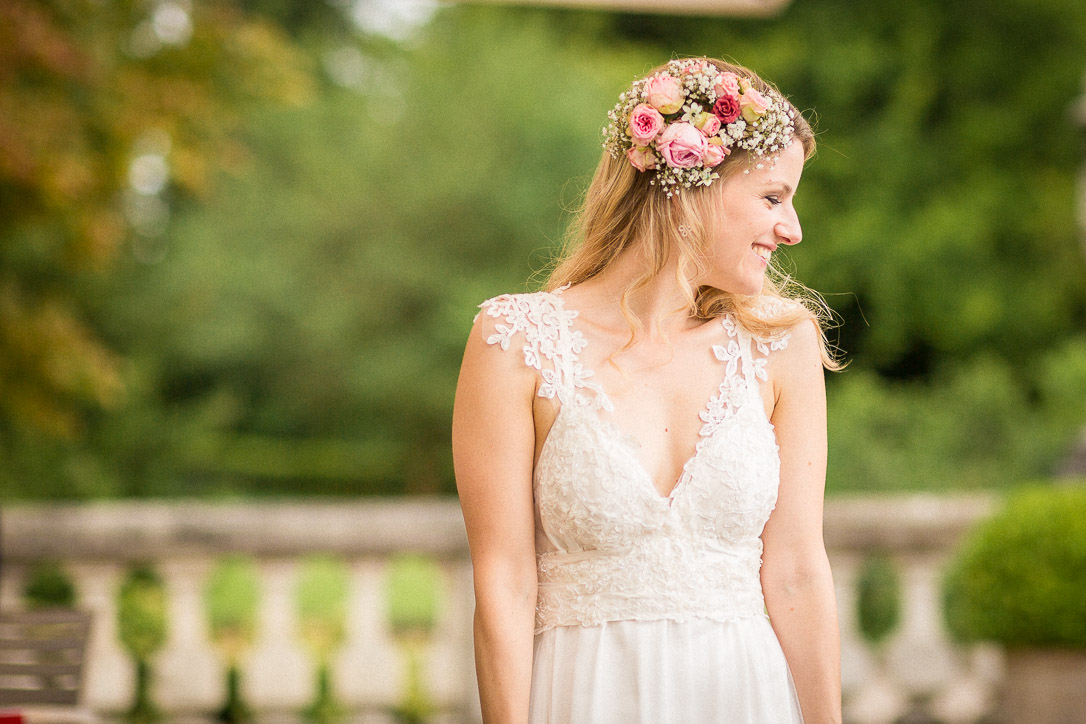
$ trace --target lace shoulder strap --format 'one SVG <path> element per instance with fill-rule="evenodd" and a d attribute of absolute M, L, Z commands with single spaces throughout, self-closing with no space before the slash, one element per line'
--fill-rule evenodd
<path fill-rule="evenodd" d="M 766 375 L 764 368 L 769 356 L 772 352 L 785 349 L 791 337 L 791 331 L 785 330 L 769 336 L 761 336 L 751 335 L 756 351 L 761 354 L 760 361 L 755 361 L 759 380 L 766 380 Z M 799 302 L 781 298 L 763 297 L 753 309 L 755 315 L 764 320 L 770 320 L 779 318 L 784 314 L 790 312 L 795 308 L 801 306 Z"/>
<path fill-rule="evenodd" d="M 555 398 L 564 405 L 569 404 L 610 408 L 610 403 L 598 385 L 588 379 L 593 373 L 583 368 L 577 357 L 587 342 L 580 332 L 571 327 L 578 312 L 564 309 L 560 293 L 542 292 L 519 294 L 506 294 L 487 300 L 478 306 L 489 316 L 501 320 L 494 325 L 494 332 L 486 337 L 487 344 L 497 344 L 504 350 L 508 350 L 512 340 L 518 333 L 523 334 L 524 342 L 522 348 L 525 364 L 538 371 L 542 379 L 538 392 L 540 397 Z M 580 389 L 591 389 L 595 394 L 590 398 L 580 393 Z"/>
<path fill-rule="evenodd" d="M 771 336 L 757 336 L 738 323 L 730 313 L 722 317 L 722 323 L 730 338 L 726 345 L 715 345 L 713 349 L 716 357 L 727 363 L 726 378 L 733 378 L 738 372 L 751 389 L 757 390 L 759 383 L 768 379 L 765 368 L 771 353 L 786 348 L 791 336 L 791 331 L 784 331 Z M 766 318 L 774 318 L 780 311 L 776 309 L 767 309 L 764 303 L 754 310 L 756 315 Z"/>

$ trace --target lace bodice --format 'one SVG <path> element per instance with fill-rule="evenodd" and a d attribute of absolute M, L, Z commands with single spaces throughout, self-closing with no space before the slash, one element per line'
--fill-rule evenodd
<path fill-rule="evenodd" d="M 559 409 L 534 469 L 538 579 L 536 633 L 556 626 L 593 625 L 607 621 L 705 618 L 722 621 L 765 614 L 760 582 L 761 532 L 776 502 L 780 467 L 775 431 L 766 417 L 759 389 L 769 354 L 786 346 L 789 334 L 767 339 L 754 337 L 730 316 L 721 317 L 721 343 L 711 349 L 721 368 L 721 384 L 700 415 L 703 423 L 696 448 L 669 497 L 660 494 L 618 427 L 600 417 L 599 409 L 612 410 L 611 400 L 577 359 L 588 343 L 574 325 L 578 312 L 566 309 L 560 291 L 497 296 L 479 306 L 498 321 L 486 341 L 507 350 L 516 339 L 527 365 L 540 373 L 539 396 L 558 399 Z"/>

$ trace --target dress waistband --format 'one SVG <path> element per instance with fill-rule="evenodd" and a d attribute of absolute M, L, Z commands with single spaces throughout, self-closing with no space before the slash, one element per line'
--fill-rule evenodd
<path fill-rule="evenodd" d="M 761 546 L 758 539 L 723 549 L 671 538 L 650 537 L 626 551 L 547 552 L 537 555 L 538 591 L 536 614 L 536 634 L 557 626 L 589 626 L 617 620 L 684 620 L 700 618 L 722 621 L 766 615 L 759 577 Z"/>

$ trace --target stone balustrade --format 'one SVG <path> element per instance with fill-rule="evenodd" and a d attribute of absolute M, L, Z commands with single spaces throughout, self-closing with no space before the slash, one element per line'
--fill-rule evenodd
<path fill-rule="evenodd" d="M 130 565 L 151 562 L 164 581 L 168 599 L 168 637 L 154 661 L 154 698 L 172 721 L 203 721 L 225 701 L 225 666 L 209 637 L 203 589 L 211 570 L 223 555 L 241 553 L 254 560 L 261 582 L 258 632 L 244 663 L 243 692 L 263 721 L 293 721 L 315 697 L 315 665 L 298 638 L 294 587 L 303 560 L 314 553 L 335 556 L 346 564 L 350 581 L 346 641 L 333 662 L 333 686 L 337 699 L 354 713 L 351 721 L 388 722 L 405 684 L 405 661 L 385 617 L 384 576 L 389 559 L 398 552 L 420 552 L 438 561 L 440 602 L 437 624 L 427 646 L 423 663 L 428 693 L 439 709 L 433 721 L 468 722 L 479 720 L 472 660 L 472 585 L 463 525 L 455 499 L 312 502 L 122 502 L 52 505 L 11 505 L 0 511 L 0 607 L 17 609 L 28 566 L 41 559 L 59 560 L 75 579 L 81 606 L 95 613 L 84 699 L 90 708 L 107 715 L 122 712 L 131 704 L 135 671 L 117 636 L 117 591 Z M 993 497 L 912 495 L 839 498 L 827 501 L 825 520 L 826 541 L 835 577 L 841 618 L 846 721 L 856 724 L 881 724 L 908 715 L 910 720 L 973 724 L 992 712 L 1003 663 L 998 649 L 954 647 L 942 628 L 939 585 L 943 566 L 965 530 L 992 509 Z M 856 625 L 856 583 L 865 558 L 883 552 L 897 565 L 902 581 L 901 621 L 895 632 L 875 649 L 863 640 Z"/>

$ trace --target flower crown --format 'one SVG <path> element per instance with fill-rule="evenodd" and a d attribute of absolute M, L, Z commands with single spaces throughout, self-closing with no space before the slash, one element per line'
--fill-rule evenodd
<path fill-rule="evenodd" d="M 609 121 L 603 146 L 615 159 L 624 156 L 640 172 L 655 170 L 655 178 L 649 183 L 662 186 L 669 198 L 683 188 L 708 185 L 720 177 L 714 170 L 735 147 L 747 150 L 760 158 L 777 155 L 790 144 L 794 131 L 795 108 L 773 89 L 762 92 L 755 89 L 749 79 L 728 71 L 721 71 L 705 58 L 670 60 L 665 70 L 635 81 L 630 89 L 620 94 L 618 103 L 608 114 Z"/>

